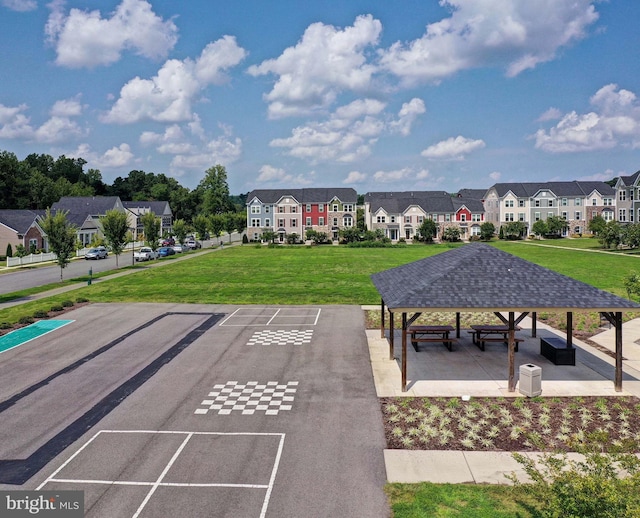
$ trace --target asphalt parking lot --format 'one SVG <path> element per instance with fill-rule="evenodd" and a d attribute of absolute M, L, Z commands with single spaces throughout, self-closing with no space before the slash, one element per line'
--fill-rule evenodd
<path fill-rule="evenodd" d="M 90 304 L 66 313 L 63 318 L 73 322 L 0 355 L 0 489 L 84 490 L 86 517 L 204 517 L 339 517 L 386 516 L 390 513 L 382 489 L 386 479 L 383 455 L 385 444 L 379 406 L 374 387 L 361 308 L 353 306 L 223 306 L 164 304 Z"/>

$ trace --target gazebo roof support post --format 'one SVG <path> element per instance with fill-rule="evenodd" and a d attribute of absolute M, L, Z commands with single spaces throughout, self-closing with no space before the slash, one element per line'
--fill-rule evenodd
<path fill-rule="evenodd" d="M 407 382 L 407 323 L 407 316 L 406 312 L 402 312 L 402 360 L 401 364 L 402 376 L 402 392 L 406 392 Z"/>
<path fill-rule="evenodd" d="M 532 317 L 532 326 L 531 335 L 534 339 L 537 335 L 537 312 L 532 312 L 531 319 Z"/>
<path fill-rule="evenodd" d="M 381 298 L 381 328 L 380 326 L 381 334 L 381 338 L 385 338 L 385 306 L 384 299 Z"/>
<path fill-rule="evenodd" d="M 566 319 L 566 346 L 569 350 L 572 346 L 573 330 L 573 312 L 569 311 L 571 312 L 567 312 Z"/>
<path fill-rule="evenodd" d="M 514 312 L 509 312 L 508 327 L 509 327 L 508 334 L 508 361 L 509 365 L 508 382 L 508 392 L 515 392 L 516 385 L 515 374 L 515 325 Z"/>
<path fill-rule="evenodd" d="M 460 312 L 456 312 L 456 338 L 460 338 L 461 322 L 461 316 Z"/>
<path fill-rule="evenodd" d="M 622 391 L 622 316 L 622 312 L 616 312 L 615 315 L 615 380 L 614 384 L 616 393 Z"/>
<path fill-rule="evenodd" d="M 394 313 L 390 311 L 389 316 L 389 328 L 390 332 L 389 341 L 389 355 L 390 353 L 389 359 L 392 360 L 394 359 L 394 338 L 395 334 L 394 317 Z"/>

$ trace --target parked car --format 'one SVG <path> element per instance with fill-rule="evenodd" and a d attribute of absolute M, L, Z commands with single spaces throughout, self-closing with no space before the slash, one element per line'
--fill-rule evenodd
<path fill-rule="evenodd" d="M 185 245 L 189 248 L 193 250 L 199 249 L 202 246 L 200 242 L 194 239 L 193 239 L 185 242 Z"/>
<path fill-rule="evenodd" d="M 161 257 L 166 257 L 170 255 L 174 255 L 176 253 L 172 247 L 162 247 L 158 249 L 158 256 Z"/>
<path fill-rule="evenodd" d="M 85 260 L 95 260 L 108 258 L 107 257 L 108 254 L 106 248 L 102 247 L 98 247 L 96 248 L 92 248 L 87 251 L 85 255 Z"/>
<path fill-rule="evenodd" d="M 149 247 L 141 247 L 138 251 L 134 253 L 135 261 L 147 261 L 157 259 L 158 253 L 154 251 Z"/>
<path fill-rule="evenodd" d="M 173 247 L 176 243 L 175 244 L 175 239 L 171 237 L 171 238 L 164 239 L 161 243 L 161 246 L 164 247 Z"/>
<path fill-rule="evenodd" d="M 184 250 L 186 248 L 182 246 L 184 245 L 177 244 L 172 247 L 175 252 L 178 253 L 182 253 Z"/>

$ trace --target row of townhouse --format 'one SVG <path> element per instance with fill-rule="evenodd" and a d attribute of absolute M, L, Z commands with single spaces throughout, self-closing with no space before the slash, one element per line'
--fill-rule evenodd
<path fill-rule="evenodd" d="M 365 223 L 368 229 L 374 230 L 381 229 L 386 237 L 394 241 L 402 239 L 409 240 L 413 239 L 425 219 L 430 219 L 437 223 L 439 236 L 447 227 L 454 226 L 458 228 L 462 239 L 467 239 L 480 234 L 480 226 L 484 221 L 484 211 L 480 195 L 485 191 L 466 190 L 454 195 L 441 191 L 389 192 L 370 192 L 365 195 Z"/>
<path fill-rule="evenodd" d="M 607 221 L 616 220 L 616 189 L 604 182 L 590 181 L 570 181 L 562 182 L 498 183 L 492 186 L 485 194 L 483 200 L 486 221 L 493 223 L 497 230 L 503 224 L 516 221 L 524 223 L 527 228 L 527 233 L 531 233 L 531 228 L 536 221 L 546 219 L 553 216 L 565 219 L 567 224 L 563 235 L 580 234 L 587 231 L 589 223 L 595 216 L 601 216 Z M 628 221 L 626 217 L 619 221 Z"/>
<path fill-rule="evenodd" d="M 284 242 L 287 235 L 296 234 L 304 239 L 306 230 L 310 229 L 326 233 L 330 239 L 337 240 L 339 229 L 356 226 L 356 216 L 357 194 L 355 190 L 350 188 L 304 188 L 287 190 L 279 189 L 254 190 L 247 195 L 247 233 L 249 240 L 260 241 L 263 230 L 267 229 L 276 233 L 278 241 Z"/>
<path fill-rule="evenodd" d="M 632 175 L 617 177 L 615 185 L 616 197 L 615 201 L 616 207 L 617 220 L 622 223 L 631 222 L 640 222 L 640 170 Z"/>
<path fill-rule="evenodd" d="M 116 210 L 127 214 L 129 228 L 136 241 L 143 231 L 141 218 L 145 213 L 152 212 L 161 219 L 161 235 L 172 232 L 173 215 L 168 202 L 164 201 L 121 201 L 119 197 L 96 197 L 64 197 L 52 205 L 51 212 L 64 211 L 67 215 L 68 221 L 76 227 L 78 241 L 84 246 L 88 246 L 95 238 L 103 236 L 100 220 L 109 210 Z M 45 211 L 28 210 L 0 210 L 0 253 L 4 254 L 9 243 L 14 250 L 17 245 L 21 244 L 28 250 L 32 248 L 48 251 L 48 244 L 45 233 L 38 223 L 45 215 Z"/>

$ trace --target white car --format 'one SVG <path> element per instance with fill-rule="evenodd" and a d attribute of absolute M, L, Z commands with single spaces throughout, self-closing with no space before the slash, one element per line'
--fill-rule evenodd
<path fill-rule="evenodd" d="M 172 247 L 175 252 L 177 253 L 181 253 L 184 251 L 184 247 L 182 245 L 178 244 L 177 244 Z"/>

